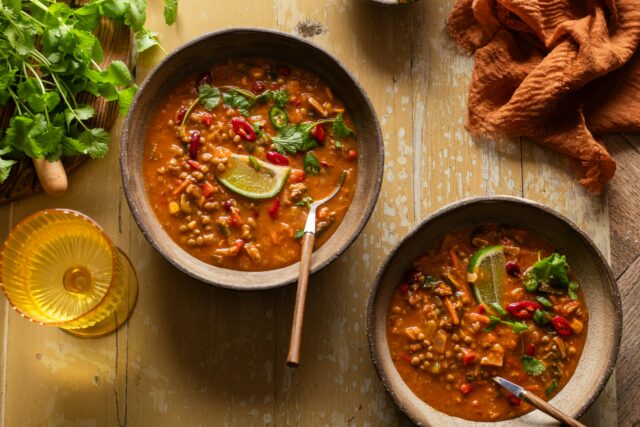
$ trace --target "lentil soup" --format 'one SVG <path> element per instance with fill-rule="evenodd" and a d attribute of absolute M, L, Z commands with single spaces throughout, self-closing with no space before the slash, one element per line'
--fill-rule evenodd
<path fill-rule="evenodd" d="M 387 338 L 392 359 L 399 374 L 414 393 L 432 407 L 447 414 L 474 421 L 495 421 L 513 418 L 531 411 L 533 407 L 510 394 L 492 381 L 491 376 L 499 375 L 548 400 L 564 387 L 574 372 L 586 341 L 588 313 L 583 294 L 564 256 L 555 252 L 546 241 L 526 230 L 493 225 L 461 229 L 447 234 L 437 245 L 430 248 L 415 261 L 403 281 L 394 289 L 387 312 Z"/>
<path fill-rule="evenodd" d="M 339 194 L 317 210 L 315 249 L 327 241 L 341 222 L 353 198 L 356 181 L 358 157 L 356 134 L 347 110 L 328 86 L 312 73 L 303 69 L 259 59 L 251 60 L 232 60 L 218 64 L 177 86 L 162 103 L 150 124 L 145 143 L 143 171 L 147 195 L 155 215 L 171 238 L 191 255 L 207 263 L 225 268 L 249 271 L 272 270 L 297 262 L 300 257 L 300 239 L 310 203 L 327 195 L 333 190 L 345 171 L 346 176 Z"/>

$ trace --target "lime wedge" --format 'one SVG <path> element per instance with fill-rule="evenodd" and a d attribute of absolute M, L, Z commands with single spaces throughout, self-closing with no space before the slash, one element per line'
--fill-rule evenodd
<path fill-rule="evenodd" d="M 265 199 L 273 197 L 279 193 L 282 189 L 290 172 L 291 168 L 287 167 L 274 165 L 257 159 L 251 156 L 238 155 L 234 154 L 230 156 L 224 172 L 216 172 L 216 176 L 221 183 L 228 189 L 236 193 L 251 199 Z"/>
<path fill-rule="evenodd" d="M 504 284 L 506 278 L 505 259 L 503 246 L 498 245 L 483 248 L 475 252 L 470 260 L 468 270 L 468 281 L 473 284 L 474 292 L 477 300 L 492 312 L 491 303 L 496 303 L 501 304 Z"/>

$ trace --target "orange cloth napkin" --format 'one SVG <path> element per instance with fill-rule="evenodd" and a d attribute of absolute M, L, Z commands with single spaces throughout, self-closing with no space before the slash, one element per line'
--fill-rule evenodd
<path fill-rule="evenodd" d="M 640 55 L 637 48 L 640 43 L 640 0 L 458 0 L 448 19 L 448 28 L 454 40 L 469 52 L 475 52 L 475 62 L 468 103 L 469 114 L 467 127 L 471 134 L 489 136 L 523 136 L 577 160 L 581 183 L 595 193 L 601 193 L 615 172 L 616 164 L 599 139 L 599 134 L 640 131 Z"/>

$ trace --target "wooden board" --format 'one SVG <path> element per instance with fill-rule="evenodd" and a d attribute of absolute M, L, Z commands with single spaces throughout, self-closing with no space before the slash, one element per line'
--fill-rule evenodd
<path fill-rule="evenodd" d="M 467 90 L 473 60 L 459 53 L 448 38 L 444 24 L 451 2 L 422 1 L 404 8 L 381 8 L 359 0 L 220 0 L 213 2 L 181 0 L 177 25 L 167 28 L 162 21 L 161 2 L 150 2 L 149 27 L 158 32 L 167 51 L 207 31 L 236 26 L 258 26 L 314 36 L 310 39 L 336 55 L 357 77 L 371 97 L 381 120 L 386 152 L 385 177 L 377 207 L 362 236 L 340 259 L 311 279 L 300 368 L 294 370 L 284 366 L 294 297 L 294 288 L 256 293 L 238 293 L 209 288 L 173 270 L 146 242 L 130 217 L 122 191 L 117 162 L 117 131 L 108 158 L 85 165 L 73 178 L 70 194 L 55 200 L 39 196 L 0 207 L 0 237 L 21 217 L 44 207 L 61 206 L 79 209 L 98 220 L 132 259 L 140 278 L 140 300 L 129 323 L 115 335 L 95 340 L 77 339 L 55 329 L 40 328 L 8 312 L 2 333 L 2 421 L 7 425 L 154 425 L 405 425 L 407 420 L 396 410 L 377 379 L 370 360 L 365 333 L 365 308 L 370 284 L 386 253 L 419 221 L 444 204 L 472 195 L 507 194 L 523 196 L 545 203 L 568 215 L 590 234 L 605 253 L 609 251 L 607 202 L 585 193 L 568 171 L 566 160 L 523 141 L 473 141 L 464 130 Z M 615 389 L 609 388 L 585 420 L 588 425 L 615 426 Z M 161 56 L 158 52 L 138 60 L 138 80 L 142 80 Z"/>

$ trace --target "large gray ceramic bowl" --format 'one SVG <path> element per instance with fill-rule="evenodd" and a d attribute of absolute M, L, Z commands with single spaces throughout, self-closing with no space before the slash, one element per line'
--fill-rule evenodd
<path fill-rule="evenodd" d="M 494 223 L 525 228 L 545 238 L 560 253 L 566 256 L 583 290 L 589 312 L 588 333 L 584 349 L 575 372 L 567 385 L 550 402 L 572 416 L 579 417 L 594 402 L 604 387 L 615 366 L 620 343 L 622 319 L 620 300 L 616 282 L 606 260 L 590 239 L 574 224 L 555 211 L 525 199 L 505 196 L 466 199 L 448 206 L 436 212 L 421 223 L 390 253 L 380 270 L 372 287 L 368 306 L 367 329 L 371 354 L 380 379 L 397 406 L 417 424 L 427 426 L 535 426 L 558 425 L 553 419 L 539 411 L 534 411 L 515 419 L 493 423 L 477 423 L 450 416 L 434 409 L 414 395 L 399 375 L 391 359 L 386 336 L 386 317 L 390 298 L 394 289 L 409 269 L 412 261 L 417 258 L 433 243 L 450 231 L 477 224 Z"/>
<path fill-rule="evenodd" d="M 268 289 L 292 283 L 297 279 L 299 263 L 271 271 L 253 272 L 238 271 L 216 267 L 205 263 L 190 255 L 176 244 L 163 229 L 153 212 L 146 194 L 142 175 L 143 145 L 151 118 L 171 90 L 179 83 L 198 74 L 213 64 L 233 58 L 265 58 L 308 69 L 327 83 L 344 103 L 354 123 L 358 138 L 358 171 L 355 195 L 343 221 L 329 240 L 313 254 L 311 272 L 319 270 L 336 258 L 356 239 L 370 216 L 378 196 L 383 172 L 383 143 L 380 129 L 374 109 L 365 92 L 352 75 L 330 54 L 300 38 L 279 32 L 257 29 L 230 29 L 207 34 L 188 43 L 171 53 L 147 77 L 135 98 L 125 122 L 121 145 L 120 163 L 126 197 L 135 219 L 146 238 L 168 261 L 183 272 L 212 285 L 240 290 Z"/>

